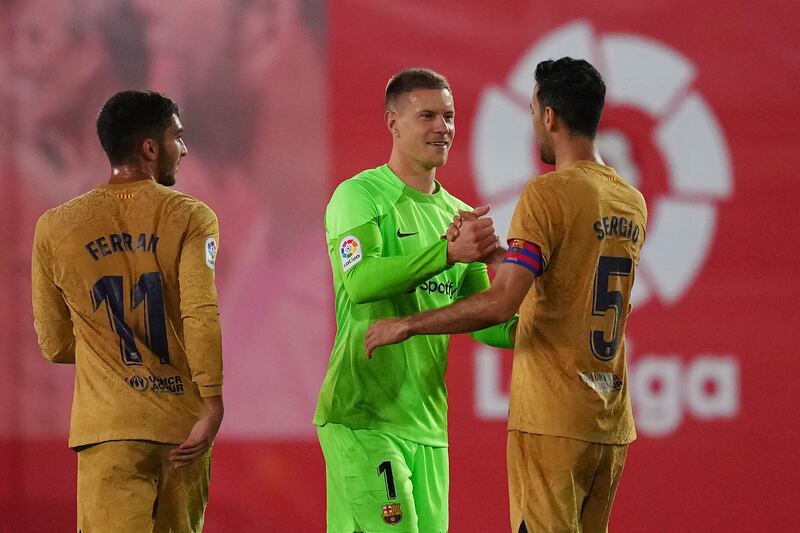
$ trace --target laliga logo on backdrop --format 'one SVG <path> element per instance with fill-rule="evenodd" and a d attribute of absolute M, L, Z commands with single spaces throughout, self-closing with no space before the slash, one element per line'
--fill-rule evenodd
<path fill-rule="evenodd" d="M 646 248 L 637 272 L 633 303 L 640 305 L 655 294 L 666 303 L 676 302 L 690 286 L 710 250 L 716 222 L 716 200 L 729 197 L 732 187 L 730 161 L 722 131 L 702 96 L 689 87 L 695 72 L 693 66 L 675 51 L 659 43 L 633 35 L 617 34 L 595 36 L 589 23 L 579 22 L 554 31 L 527 52 L 510 73 L 505 87 L 489 87 L 484 92 L 477 111 L 472 153 L 478 188 L 484 199 L 492 202 L 494 219 L 500 229 L 508 227 L 518 195 L 527 180 L 540 173 L 528 106 L 532 90 L 535 67 L 540 61 L 567 55 L 588 60 L 597 66 L 604 76 L 607 86 L 607 106 L 624 105 L 635 108 L 657 120 L 652 140 L 666 159 L 671 193 L 649 205 L 650 215 Z M 631 157 L 629 141 L 618 131 L 603 132 L 602 128 L 598 139 L 602 153 L 615 163 L 622 176 L 637 184 L 639 173 Z M 675 261 L 675 250 L 681 250 L 680 261 Z"/>
<path fill-rule="evenodd" d="M 529 108 L 535 66 L 542 60 L 567 56 L 587 59 L 602 72 L 607 86 L 606 106 L 631 107 L 655 120 L 650 140 L 665 159 L 669 185 L 667 194 L 649 200 L 648 234 L 631 301 L 640 307 L 653 297 L 665 304 L 675 304 L 691 286 L 711 249 L 716 223 L 718 201 L 729 197 L 732 191 L 732 170 L 723 132 L 702 96 L 690 86 L 695 74 L 694 66 L 675 50 L 653 40 L 630 34 L 596 35 L 590 23 L 581 21 L 559 28 L 535 43 L 512 69 L 504 86 L 486 87 L 479 102 L 473 134 L 472 159 L 479 192 L 493 205 L 493 216 L 499 229 L 508 228 L 518 196 L 527 180 L 541 172 L 534 144 Z M 649 356 L 630 369 L 630 382 L 640 431 L 652 436 L 672 433 L 683 418 L 683 401 L 697 418 L 733 417 L 738 410 L 738 363 L 730 357 L 701 357 L 684 369 L 676 358 Z M 476 353 L 476 397 L 478 414 L 489 419 L 506 417 L 508 397 L 499 391 L 499 353 L 486 347 Z M 640 179 L 639 170 L 631 155 L 631 142 L 622 131 L 601 129 L 597 136 L 602 154 L 615 165 L 620 174 L 637 186 Z"/>

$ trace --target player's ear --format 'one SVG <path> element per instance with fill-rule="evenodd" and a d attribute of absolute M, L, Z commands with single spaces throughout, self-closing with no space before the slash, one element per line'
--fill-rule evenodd
<path fill-rule="evenodd" d="M 397 128 L 397 124 L 398 116 L 396 111 L 390 109 L 386 109 L 385 114 L 385 121 L 387 128 L 393 136 L 397 136 L 398 132 Z"/>
<path fill-rule="evenodd" d="M 141 147 L 140 147 L 144 158 L 149 161 L 153 161 L 157 160 L 159 147 L 155 139 L 149 138 L 145 138 L 142 142 Z"/>
<path fill-rule="evenodd" d="M 557 116 L 553 108 L 549 106 L 545 106 L 543 110 L 544 125 L 548 131 L 552 131 L 556 128 L 557 120 Z"/>

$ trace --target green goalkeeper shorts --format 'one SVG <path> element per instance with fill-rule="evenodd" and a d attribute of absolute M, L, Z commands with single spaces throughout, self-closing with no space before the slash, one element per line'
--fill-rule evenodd
<path fill-rule="evenodd" d="M 326 462 L 327 500 L 327 533 L 376 532 L 417 533 L 446 533 L 448 528 L 449 461 L 447 448 L 421 445 L 378 430 L 351 429 L 343 425 L 328 423 L 318 428 L 318 437 Z"/>

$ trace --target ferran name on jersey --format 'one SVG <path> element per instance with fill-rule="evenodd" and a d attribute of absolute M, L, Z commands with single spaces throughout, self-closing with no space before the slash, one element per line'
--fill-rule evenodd
<path fill-rule="evenodd" d="M 205 243 L 205 254 L 206 264 L 210 269 L 215 270 L 216 259 L 217 255 L 218 248 L 216 240 L 214 237 L 208 237 Z"/>
<path fill-rule="evenodd" d="M 151 233 L 150 234 L 140 233 L 134 243 L 134 235 L 125 232 L 102 235 L 91 241 L 86 244 L 85 248 L 94 261 L 98 261 L 103 257 L 109 256 L 115 253 L 124 252 L 137 252 L 141 251 L 156 254 L 156 249 L 159 239 L 158 235 Z"/>
<path fill-rule="evenodd" d="M 346 272 L 362 260 L 363 256 L 361 243 L 358 238 L 352 235 L 350 235 L 343 238 L 340 243 L 339 248 L 343 271 Z"/>

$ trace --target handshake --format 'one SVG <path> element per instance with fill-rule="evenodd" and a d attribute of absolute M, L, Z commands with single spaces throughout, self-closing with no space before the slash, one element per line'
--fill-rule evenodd
<path fill-rule="evenodd" d="M 506 250 L 501 246 L 499 237 L 495 233 L 492 218 L 486 217 L 491 207 L 487 204 L 472 211 L 460 211 L 454 217 L 444 236 L 448 240 L 447 253 L 447 260 L 450 265 L 459 262 L 467 263 L 471 262 L 482 261 L 496 268 L 502 261 Z"/>

